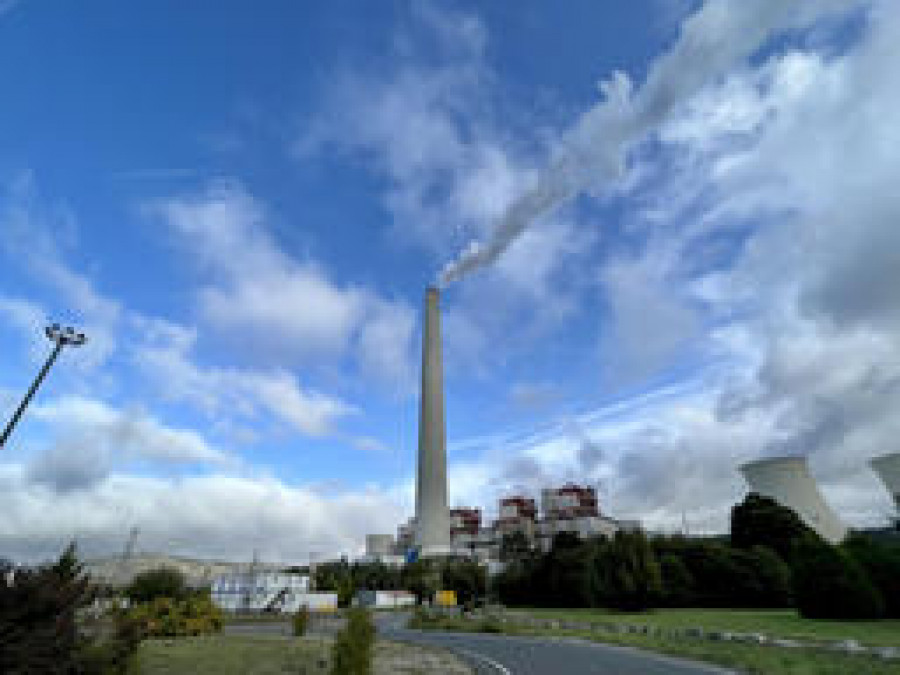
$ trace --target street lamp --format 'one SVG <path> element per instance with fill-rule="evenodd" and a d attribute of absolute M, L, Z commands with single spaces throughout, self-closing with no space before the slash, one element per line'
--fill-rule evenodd
<path fill-rule="evenodd" d="M 11 419 L 0 437 L 0 449 L 4 446 L 10 434 L 64 346 L 79 346 L 84 344 L 87 338 L 84 334 L 71 327 L 62 328 L 59 324 L 53 324 L 45 328 L 45 333 L 48 339 L 55 345 L 48 359 L 40 371 Z"/>

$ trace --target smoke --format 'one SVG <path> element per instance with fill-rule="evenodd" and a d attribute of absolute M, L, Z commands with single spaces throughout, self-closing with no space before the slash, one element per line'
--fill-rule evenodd
<path fill-rule="evenodd" d="M 573 127 L 565 132 L 556 155 L 534 185 L 510 205 L 487 243 L 472 241 L 456 260 L 446 265 L 439 275 L 438 284 L 443 287 L 478 269 L 496 261 L 530 224 L 591 185 L 610 184 L 623 173 L 628 148 L 653 131 L 672 110 L 710 82 L 723 75 L 736 63 L 751 56 L 771 37 L 785 30 L 807 24 L 833 10 L 849 10 L 854 3 L 837 0 L 820 0 L 802 3 L 782 0 L 707 0 L 699 10 L 686 19 L 672 48 L 653 64 L 642 87 L 635 92 L 629 75 L 618 71 L 600 85 L 602 100 L 582 115 Z"/>

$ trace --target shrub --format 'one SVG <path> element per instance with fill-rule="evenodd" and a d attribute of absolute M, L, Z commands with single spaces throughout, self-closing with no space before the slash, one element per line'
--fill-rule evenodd
<path fill-rule="evenodd" d="M 307 607 L 303 605 L 294 615 L 292 621 L 293 636 L 303 636 L 306 632 L 309 620 L 309 611 Z"/>
<path fill-rule="evenodd" d="M 880 618 L 884 613 L 884 601 L 860 565 L 842 549 L 830 545 L 818 538 L 806 538 L 797 545 L 792 559 L 793 565 L 794 591 L 799 612 L 807 618 L 844 619 L 869 619 Z"/>
<path fill-rule="evenodd" d="M 659 564 L 649 543 L 643 532 L 628 532 L 618 531 L 610 543 L 602 545 L 596 562 L 600 586 L 600 600 L 609 607 L 626 611 L 641 611 L 652 607 L 659 602 L 662 592 L 662 578 Z"/>
<path fill-rule="evenodd" d="M 136 604 L 126 612 L 125 620 L 135 624 L 141 637 L 166 637 L 193 636 L 212 633 L 220 630 L 222 626 L 222 613 L 206 596 L 192 596 L 181 601 L 166 597 L 159 597 L 149 602 Z"/>
<path fill-rule="evenodd" d="M 485 595 L 487 583 L 485 568 L 474 561 L 456 561 L 445 563 L 441 571 L 441 585 L 443 589 L 455 591 L 458 603 L 465 604 L 472 603 L 476 599 Z"/>
<path fill-rule="evenodd" d="M 734 506 L 731 513 L 731 545 L 737 548 L 748 549 L 754 546 L 765 546 L 773 550 L 784 560 L 789 560 L 794 545 L 802 539 L 817 536 L 800 518 L 794 511 L 781 505 L 773 499 L 751 492 L 743 502 Z"/>
<path fill-rule="evenodd" d="M 347 611 L 347 624 L 337 635 L 332 650 L 332 661 L 331 674 L 336 675 L 371 675 L 372 654 L 375 637 L 375 629 L 369 612 L 363 608 L 353 608 Z"/>
<path fill-rule="evenodd" d="M 184 575 L 178 570 L 170 567 L 160 567 L 137 574 L 125 591 L 126 596 L 133 602 L 148 602 L 160 598 L 182 599 L 189 595 Z"/>
<path fill-rule="evenodd" d="M 885 612 L 888 617 L 895 618 L 900 618 L 900 544 L 876 541 L 856 534 L 843 545 L 846 551 L 865 571 L 882 596 L 885 602 Z"/>
<path fill-rule="evenodd" d="M 670 607 L 690 607 L 694 599 L 694 591 L 695 581 L 687 567 L 680 557 L 671 553 L 667 553 L 660 558 L 660 566 L 663 584 L 663 596 L 665 604 Z"/>

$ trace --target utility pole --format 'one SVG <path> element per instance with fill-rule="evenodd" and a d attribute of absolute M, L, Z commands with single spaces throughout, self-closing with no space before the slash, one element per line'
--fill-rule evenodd
<path fill-rule="evenodd" d="M 87 338 L 82 332 L 76 332 L 73 327 L 61 328 L 59 324 L 54 324 L 45 328 L 45 334 L 55 345 L 48 359 L 40 371 L 0 437 L 0 448 L 4 447 L 9 436 L 60 353 L 63 347 L 68 345 L 77 346 L 84 344 Z"/>

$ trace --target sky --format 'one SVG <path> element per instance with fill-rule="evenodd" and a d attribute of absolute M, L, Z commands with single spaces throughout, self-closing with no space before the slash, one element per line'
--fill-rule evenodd
<path fill-rule="evenodd" d="M 776 455 L 805 455 L 831 506 L 854 528 L 886 524 L 892 503 L 866 461 L 896 449 L 900 426 L 900 239 L 900 126 L 900 14 L 892 0 L 564 2 L 244 2 L 39 3 L 33 0 L 0 0 L 0 418 L 7 420 L 51 348 L 41 329 L 53 320 L 85 330 L 88 344 L 64 351 L 0 456 L 0 555 L 26 561 L 54 556 L 73 537 L 87 556 L 118 553 L 138 526 L 137 549 L 211 558 L 294 562 L 362 550 L 365 533 L 393 532 L 413 511 L 422 302 L 426 287 L 441 280 L 450 501 L 496 513 L 496 499 L 572 480 L 598 488 L 602 512 L 660 531 L 727 532 L 729 510 L 748 490 L 736 468 L 745 461 Z"/>

